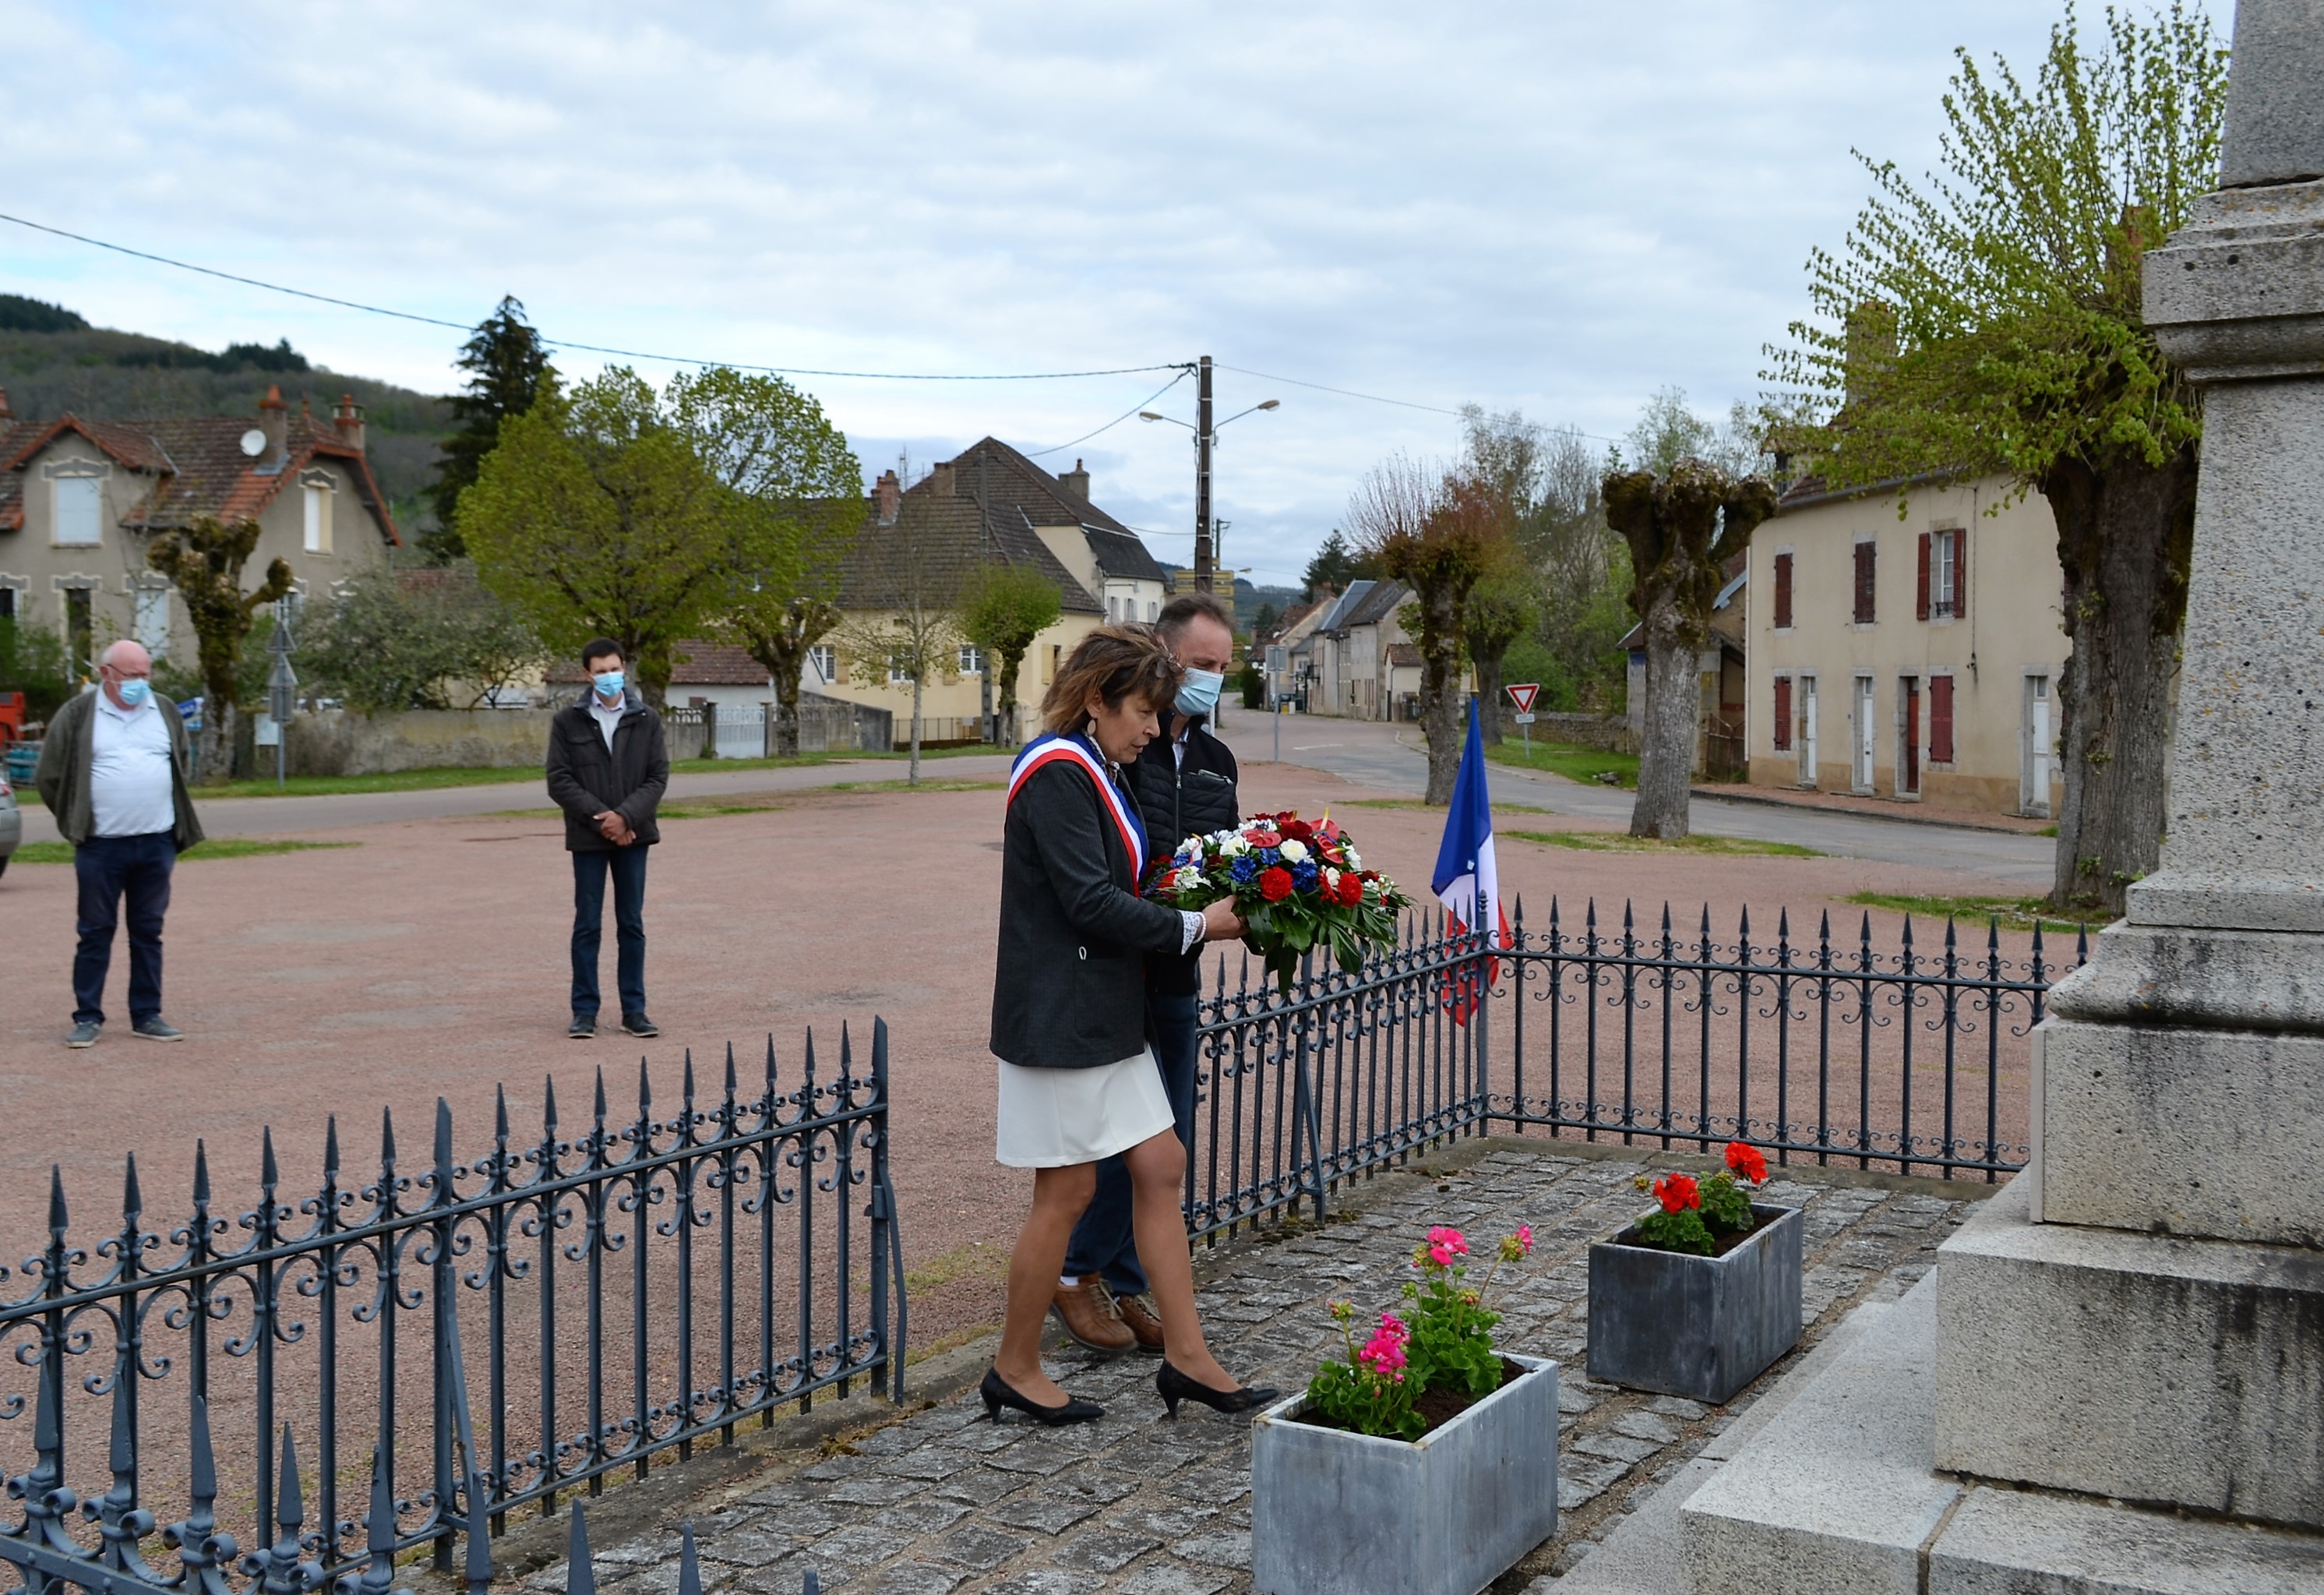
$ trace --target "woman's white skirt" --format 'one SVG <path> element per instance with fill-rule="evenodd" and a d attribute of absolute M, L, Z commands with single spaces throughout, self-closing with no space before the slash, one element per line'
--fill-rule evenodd
<path fill-rule="evenodd" d="M 997 1160 L 1004 1166 L 1036 1168 L 1065 1166 L 1095 1161 L 1120 1153 L 1174 1126 L 1174 1116 L 1150 1048 L 1111 1065 L 1082 1068 L 1028 1068 L 999 1060 Z"/>

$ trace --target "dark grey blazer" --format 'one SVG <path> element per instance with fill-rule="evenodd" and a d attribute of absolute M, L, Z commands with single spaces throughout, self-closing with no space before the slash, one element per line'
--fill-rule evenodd
<path fill-rule="evenodd" d="M 990 1046 L 1001 1060 L 1027 1067 L 1094 1067 L 1128 1058 L 1144 1046 L 1144 955 L 1150 952 L 1176 952 L 1183 935 L 1179 911 L 1137 896 L 1127 848 L 1087 769 L 1077 764 L 1056 761 L 1028 777 L 1008 809 Z"/>

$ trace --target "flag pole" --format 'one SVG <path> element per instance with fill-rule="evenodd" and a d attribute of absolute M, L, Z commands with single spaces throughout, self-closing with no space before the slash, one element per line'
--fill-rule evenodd
<path fill-rule="evenodd" d="M 1476 873 L 1472 924 L 1480 939 L 1477 969 L 1477 1004 L 1471 1028 L 1474 1051 L 1474 1096 L 1478 1115 L 1474 1134 L 1486 1135 L 1490 1105 L 1489 1084 L 1489 1010 L 1491 938 L 1496 927 L 1486 920 L 1488 909 L 1484 872 L 1480 867 Z M 1490 815 L 1489 782 L 1486 777 L 1477 698 L 1471 694 L 1471 713 L 1469 734 L 1479 754 L 1478 770 L 1489 826 Z"/>

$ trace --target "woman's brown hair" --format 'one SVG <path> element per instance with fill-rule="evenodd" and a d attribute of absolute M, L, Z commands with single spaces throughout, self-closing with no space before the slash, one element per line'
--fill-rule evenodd
<path fill-rule="evenodd" d="M 1110 708 L 1136 693 L 1159 714 L 1173 704 L 1185 672 L 1155 628 L 1143 623 L 1105 625 L 1093 630 L 1074 647 L 1041 701 L 1044 729 L 1060 734 L 1078 729 L 1086 717 L 1088 699 L 1094 691 Z"/>

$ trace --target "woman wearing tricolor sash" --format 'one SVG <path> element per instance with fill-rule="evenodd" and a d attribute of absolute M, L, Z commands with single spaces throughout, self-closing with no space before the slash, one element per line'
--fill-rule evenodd
<path fill-rule="evenodd" d="M 997 1157 L 1004 1165 L 1034 1170 L 1033 1204 L 1010 1259 L 1007 1313 L 1000 1350 L 981 1389 L 990 1416 L 1006 1406 L 1053 1424 L 1101 1417 L 1102 1407 L 1072 1398 L 1041 1369 L 1038 1341 L 1072 1231 L 1094 1191 L 1096 1162 L 1121 1154 L 1132 1181 L 1133 1229 L 1166 1337 L 1157 1388 L 1172 1415 L 1185 1398 L 1229 1412 L 1254 1409 L 1276 1392 L 1242 1388 L 1216 1363 L 1201 1334 L 1180 1202 L 1185 1153 L 1145 1029 L 1144 956 L 1240 936 L 1243 924 L 1224 901 L 1194 914 L 1139 897 L 1149 849 L 1139 810 L 1120 772 L 1157 733 L 1184 674 L 1167 643 L 1148 627 L 1125 625 L 1093 630 L 1066 659 L 1041 704 L 1045 732 L 1022 749 L 1010 780 L 991 1044 L 999 1062 Z"/>

